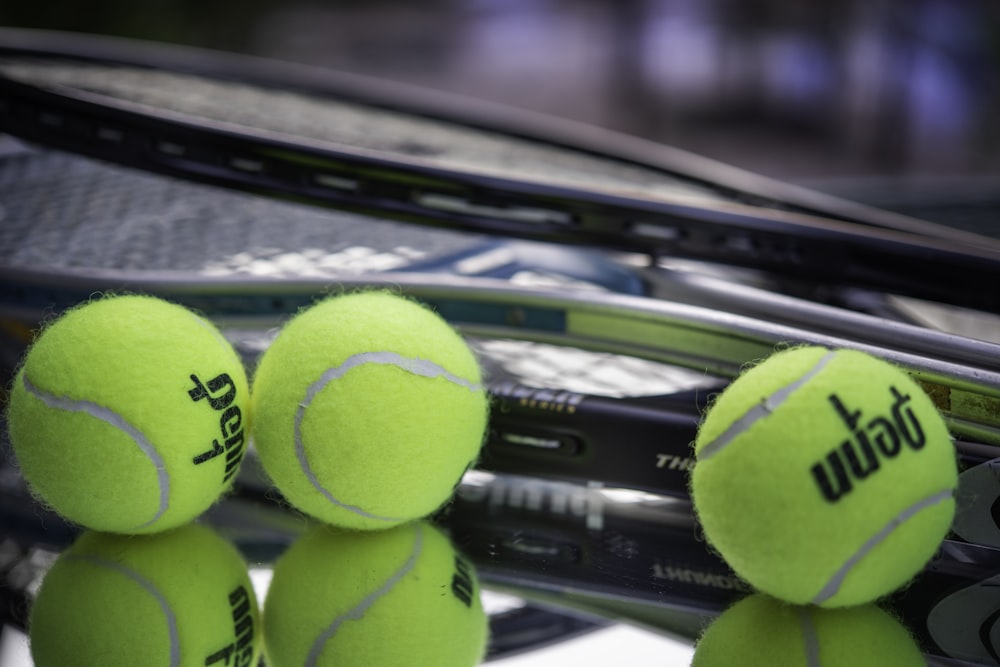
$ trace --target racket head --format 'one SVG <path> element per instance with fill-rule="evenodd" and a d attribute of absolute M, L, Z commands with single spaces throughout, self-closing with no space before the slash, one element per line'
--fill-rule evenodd
<path fill-rule="evenodd" d="M 783 199 L 764 183 L 690 160 L 674 159 L 615 134 L 574 132 L 562 137 L 552 123 L 518 120 L 498 130 L 500 113 L 482 113 L 462 104 L 463 121 L 440 110 L 445 106 L 365 86 L 273 66 L 198 52 L 180 56 L 147 45 L 129 59 L 122 50 L 77 39 L 55 48 L 36 34 L 37 44 L 13 34 L 0 67 L 0 128 L 32 140 L 154 171 L 276 197 L 438 227 L 719 262 L 769 271 L 805 283 L 834 282 L 1000 310 L 1000 303 L 974 287 L 996 277 L 999 241 L 863 208 L 803 205 L 790 190 Z M 924 281 L 928 263 L 938 268 L 938 281 Z M 267 77 L 277 70 L 288 80 L 283 87 Z"/>

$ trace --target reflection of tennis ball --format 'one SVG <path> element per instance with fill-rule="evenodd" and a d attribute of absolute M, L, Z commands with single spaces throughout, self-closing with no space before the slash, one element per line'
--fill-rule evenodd
<path fill-rule="evenodd" d="M 361 665 L 376 667 L 408 664 L 447 667 L 474 667 L 483 659 L 487 635 L 487 618 L 481 606 L 480 592 L 473 566 L 455 551 L 449 540 L 429 522 L 415 522 L 387 530 L 359 532 L 319 525 L 306 532 L 278 559 L 264 608 L 265 645 L 269 666 L 278 667 L 309 665 L 314 667 Z"/>
<path fill-rule="evenodd" d="M 259 610 L 245 564 L 237 550 L 205 526 L 192 524 L 154 535 L 128 536 L 86 532 L 62 555 L 45 576 L 31 612 L 29 628 L 32 655 L 37 667 L 64 667 L 68 665 L 100 665 L 107 667 L 147 665 L 256 667 L 260 651 Z"/>
<path fill-rule="evenodd" d="M 829 667 L 914 667 L 926 665 L 918 646 L 905 628 L 887 613 L 871 604 L 845 609 L 825 609 L 812 606 L 793 606 L 759 594 L 745 598 L 728 609 L 713 622 L 696 645 L 692 667 L 709 667 L 739 665 L 747 667 L 798 667 L 806 665 Z"/>
<path fill-rule="evenodd" d="M 487 402 L 477 361 L 461 337 L 438 315 L 412 301 L 382 291 L 341 296 L 323 301 L 292 319 L 262 357 L 254 379 L 255 444 L 265 470 L 285 497 L 300 510 L 328 523 L 360 529 L 384 528 L 429 515 L 449 499 L 462 474 L 477 458 L 485 431 Z"/>
<path fill-rule="evenodd" d="M 932 557 L 949 528 L 955 505 L 953 497 L 957 482 L 956 455 L 945 424 L 928 397 L 907 375 L 885 362 L 856 351 L 803 347 L 780 352 L 736 379 L 710 408 L 695 440 L 696 463 L 692 475 L 692 498 L 708 539 L 737 574 L 760 591 L 788 601 L 834 607 L 870 602 L 904 584 Z"/>
<path fill-rule="evenodd" d="M 69 520 L 95 530 L 128 533 L 148 533 L 182 525 L 206 510 L 231 483 L 243 455 L 250 396 L 244 368 L 231 346 L 209 322 L 182 307 L 152 297 L 124 296 L 97 300 L 71 310 L 45 329 L 30 349 L 15 380 L 8 412 L 10 437 L 23 474 L 38 497 Z"/>

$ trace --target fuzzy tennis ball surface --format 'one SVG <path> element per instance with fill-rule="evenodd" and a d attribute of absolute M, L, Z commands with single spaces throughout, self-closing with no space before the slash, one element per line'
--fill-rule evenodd
<path fill-rule="evenodd" d="M 319 524 L 300 537 L 277 561 L 263 611 L 266 655 L 271 667 L 348 667 L 352 666 L 383 667 L 408 664 L 447 667 L 474 667 L 484 658 L 489 622 L 481 604 L 479 584 L 473 566 L 455 550 L 449 539 L 430 523 L 419 521 L 380 531 L 352 531 Z"/>
<path fill-rule="evenodd" d="M 872 604 L 840 609 L 828 609 L 812 606 L 794 606 L 760 594 L 744 598 L 721 614 L 708 628 L 696 645 L 692 667 L 728 667 L 732 665 L 751 667 L 800 667 L 806 665 L 817 667 L 924 667 L 926 662 L 909 631 L 885 611 Z"/>
<path fill-rule="evenodd" d="M 258 605 L 243 559 L 236 549 L 207 527 L 191 524 L 173 530 L 150 535 L 132 536 L 87 532 L 59 557 L 44 578 L 28 622 L 31 651 L 36 667 L 63 667 L 70 665 L 193 667 L 220 666 L 256 667 L 262 647 Z"/>
<path fill-rule="evenodd" d="M 253 380 L 254 443 L 267 474 L 289 502 L 307 514 L 331 524 L 360 529 L 380 529 L 429 515 L 447 501 L 466 469 L 477 460 L 485 432 L 488 405 L 477 360 L 462 338 L 437 314 L 416 302 L 385 292 L 361 292 L 325 299 L 289 321 L 262 357 Z"/>
<path fill-rule="evenodd" d="M 232 482 L 243 455 L 250 403 L 245 369 L 233 349 L 212 324 L 183 307 L 149 296 L 119 296 L 92 301 L 70 310 L 44 329 L 30 348 L 15 379 L 7 414 L 11 442 L 22 473 L 38 499 L 71 521 L 94 530 L 140 534 L 169 529 L 188 522 L 210 507 Z"/>
<path fill-rule="evenodd" d="M 905 584 L 929 561 L 947 533 L 954 515 L 957 480 L 956 454 L 945 423 L 926 394 L 907 374 L 886 362 L 857 351 L 802 347 L 777 353 L 738 377 L 711 405 L 697 434 L 691 483 L 693 502 L 707 538 L 738 575 L 762 592 L 795 603 L 837 607 L 871 602 Z"/>

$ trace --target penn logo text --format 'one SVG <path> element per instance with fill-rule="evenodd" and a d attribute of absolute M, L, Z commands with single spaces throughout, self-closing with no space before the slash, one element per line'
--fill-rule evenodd
<path fill-rule="evenodd" d="M 235 384 L 229 374 L 223 373 L 206 382 L 202 381 L 197 375 L 192 374 L 190 377 L 195 386 L 187 392 L 193 402 L 206 400 L 213 410 L 219 412 L 219 439 L 212 439 L 211 448 L 193 458 L 193 464 L 199 465 L 211 460 L 220 455 L 225 454 L 224 482 L 228 482 L 238 469 L 244 452 L 245 436 L 243 425 L 243 416 L 239 406 L 235 404 L 237 392 Z"/>
<path fill-rule="evenodd" d="M 251 663 L 254 655 L 254 640 L 255 632 L 251 607 L 252 602 L 247 590 L 243 586 L 239 586 L 230 593 L 228 597 L 232 613 L 234 632 L 234 640 L 224 648 L 211 654 L 206 658 L 204 663 L 206 667 L 213 665 L 240 667 L 254 667 Z"/>
<path fill-rule="evenodd" d="M 898 457 L 905 448 L 915 451 L 923 449 L 927 441 L 925 431 L 910 405 L 911 396 L 902 394 L 896 387 L 888 387 L 893 401 L 887 413 L 867 418 L 861 409 L 850 410 L 836 393 L 828 397 L 830 405 L 852 434 L 827 454 L 824 459 L 811 465 L 811 473 L 822 496 L 829 502 L 837 502 L 852 491 L 855 484 L 861 482 L 881 469 L 882 465 Z"/>
<path fill-rule="evenodd" d="M 455 561 L 455 569 L 452 580 L 451 586 L 451 590 L 455 597 L 467 607 L 471 607 L 475 593 L 472 572 L 472 566 L 460 557 L 456 556 Z"/>

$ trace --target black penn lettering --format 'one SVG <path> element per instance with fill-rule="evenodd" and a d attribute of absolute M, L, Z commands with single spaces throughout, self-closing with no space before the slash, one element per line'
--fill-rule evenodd
<path fill-rule="evenodd" d="M 213 440 L 212 444 L 212 448 L 194 457 L 192 460 L 195 465 L 200 465 L 212 459 L 221 454 L 226 450 L 224 448 L 217 440 Z"/>
<path fill-rule="evenodd" d="M 240 586 L 229 593 L 228 598 L 230 604 L 233 623 L 233 640 L 224 647 L 207 656 L 203 664 L 207 667 L 220 662 L 227 667 L 252 667 L 254 630 L 250 596 L 244 586 Z"/>
<path fill-rule="evenodd" d="M 467 607 L 471 607 L 474 595 L 474 586 L 471 566 L 460 557 L 456 556 L 455 561 L 455 571 L 452 580 L 451 589 L 456 598 L 460 601 Z"/>
<path fill-rule="evenodd" d="M 232 656 L 235 647 L 231 644 L 223 648 L 206 657 L 204 664 L 207 666 L 215 664 L 220 662 L 224 665 L 229 665 L 231 656 Z"/>
<path fill-rule="evenodd" d="M 221 663 L 226 666 L 241 667 L 252 667 L 254 629 L 250 597 L 247 591 L 243 586 L 239 586 L 228 594 L 228 600 L 230 604 L 234 630 L 233 634 L 234 640 L 222 648 L 207 656 L 204 663 L 206 667 L 217 663 Z"/>
<path fill-rule="evenodd" d="M 839 396 L 835 394 L 831 394 L 828 399 L 838 414 L 845 423 L 850 431 L 856 430 L 862 414 L 860 410 L 849 410 L 844 404 Z"/>
<path fill-rule="evenodd" d="M 234 405 L 230 405 L 225 409 L 220 417 L 220 427 L 223 438 L 229 437 L 240 430 L 242 425 L 242 413 L 239 407 Z"/>
<path fill-rule="evenodd" d="M 241 431 L 226 441 L 224 446 L 227 453 L 227 463 L 232 462 L 236 462 L 238 465 L 239 460 L 242 456 L 245 440 L 245 435 L 243 431 Z"/>
<path fill-rule="evenodd" d="M 253 667 L 251 663 L 253 656 L 253 647 L 247 647 L 237 654 L 236 663 L 236 667 Z"/>
<path fill-rule="evenodd" d="M 244 453 L 245 437 L 245 432 L 241 431 L 226 441 L 224 446 L 227 452 L 226 457 L 226 471 L 223 480 L 228 481 L 233 474 L 237 471 L 241 462 Z"/>
<path fill-rule="evenodd" d="M 848 476 L 847 471 L 839 455 L 838 450 L 834 450 L 826 456 L 826 463 L 829 467 L 829 471 L 823 462 L 812 465 L 811 472 L 824 498 L 831 502 L 835 502 L 851 491 L 853 484 Z"/>
<path fill-rule="evenodd" d="M 213 410 L 223 410 L 232 404 L 235 399 L 237 391 L 235 384 L 230 375 L 223 373 L 204 383 L 194 374 L 189 376 L 195 386 L 187 392 L 194 402 L 207 399 Z"/>
<path fill-rule="evenodd" d="M 243 586 L 239 586 L 229 594 L 229 601 L 232 608 L 232 612 L 234 620 L 249 616 L 250 612 L 250 599 L 246 590 Z"/>
<path fill-rule="evenodd" d="M 237 392 L 235 383 L 229 374 L 222 373 L 204 383 L 196 374 L 191 374 L 190 378 L 194 385 L 188 392 L 192 401 L 197 402 L 205 399 L 213 410 L 219 411 L 219 432 L 221 437 L 213 440 L 210 448 L 192 459 L 194 465 L 201 465 L 225 453 L 225 464 L 223 474 L 223 483 L 228 482 L 238 469 L 243 457 L 245 442 L 245 435 L 243 427 L 243 415 L 239 406 L 234 404 Z"/>
<path fill-rule="evenodd" d="M 902 444 L 898 431 L 888 419 L 880 416 L 873 419 L 868 423 L 868 428 L 874 435 L 873 439 L 876 447 L 885 456 L 891 458 L 899 454 Z"/>
<path fill-rule="evenodd" d="M 890 390 L 896 400 L 893 404 L 891 411 L 896 426 L 901 436 L 911 448 L 918 451 L 926 445 L 926 435 L 920 422 L 909 405 L 912 396 L 902 395 L 896 387 L 891 387 Z"/>
<path fill-rule="evenodd" d="M 879 462 L 873 449 L 867 433 L 859 427 L 862 419 L 862 410 L 849 410 L 837 394 L 832 394 L 829 399 L 838 414 L 854 435 L 856 443 L 846 440 L 841 444 L 840 449 L 849 466 L 851 471 L 857 479 L 863 479 L 879 468 Z M 836 455 L 836 450 L 831 454 Z"/>
<path fill-rule="evenodd" d="M 880 468 L 880 463 L 866 433 L 859 431 L 855 433 L 858 441 L 852 442 L 846 439 L 841 446 L 841 450 L 848 463 L 851 472 L 856 480 L 863 480 Z"/>
<path fill-rule="evenodd" d="M 252 641 L 253 635 L 253 627 L 252 619 L 247 615 L 237 622 L 234 628 L 238 639 L 237 644 L 237 648 L 241 649 L 246 647 L 247 644 Z"/>
<path fill-rule="evenodd" d="M 236 639 L 236 657 L 234 663 L 236 667 L 251 667 L 250 662 L 253 655 L 253 642 L 255 634 L 252 617 L 250 596 L 245 588 L 241 586 L 231 592 L 229 598 L 232 609 L 232 615 L 234 623 L 234 631 Z"/>
<path fill-rule="evenodd" d="M 831 503 L 836 502 L 853 491 L 857 484 L 872 476 L 884 467 L 883 463 L 893 460 L 900 455 L 904 443 L 915 452 L 925 447 L 927 437 L 922 425 L 910 406 L 911 396 L 902 394 L 895 386 L 887 387 L 894 400 L 887 414 L 877 415 L 866 421 L 862 409 L 849 409 L 837 394 L 828 395 L 829 403 L 851 434 L 810 468 L 810 472 L 822 497 Z"/>

